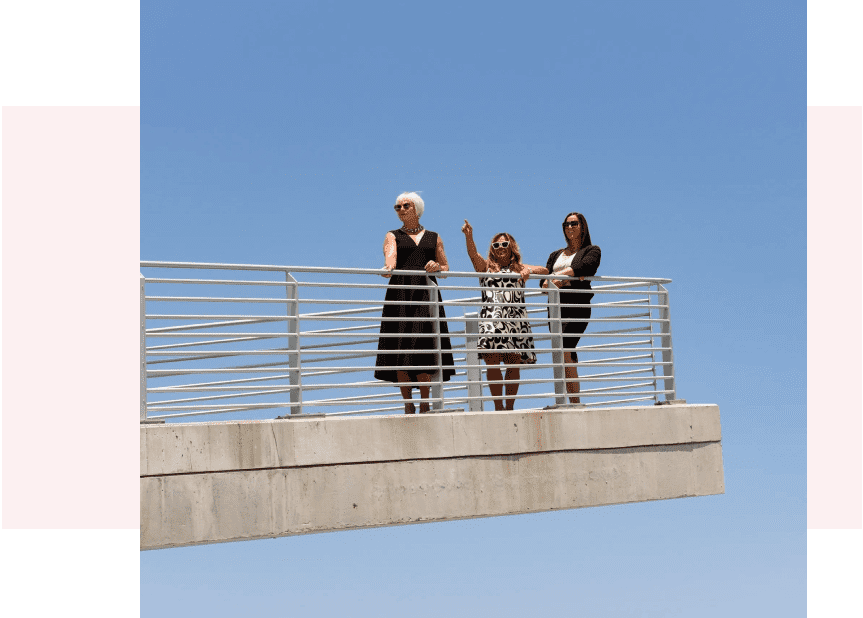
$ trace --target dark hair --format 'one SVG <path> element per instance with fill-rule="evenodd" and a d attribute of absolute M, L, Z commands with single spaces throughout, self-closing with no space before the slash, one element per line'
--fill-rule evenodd
<path fill-rule="evenodd" d="M 488 259 L 498 263 L 493 251 L 492 243 L 499 237 L 504 236 L 510 243 L 509 247 L 511 251 L 511 260 L 510 265 L 521 265 L 521 254 L 517 242 L 511 234 L 504 232 L 493 235 L 489 246 L 488 255 Z"/>
<path fill-rule="evenodd" d="M 592 244 L 588 226 L 585 216 L 577 212 L 572 212 L 566 215 L 562 223 L 562 228 L 566 242 L 569 242 L 566 236 L 566 229 L 565 224 L 567 219 L 572 216 L 577 216 L 579 220 L 582 234 L 581 239 L 581 248 L 588 246 Z"/>

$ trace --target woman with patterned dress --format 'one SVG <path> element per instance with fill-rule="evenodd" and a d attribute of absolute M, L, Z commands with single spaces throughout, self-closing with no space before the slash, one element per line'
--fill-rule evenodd
<path fill-rule="evenodd" d="M 561 289 L 560 298 L 566 384 L 571 403 L 580 404 L 578 375 L 577 368 L 573 363 L 579 363 L 575 347 L 586 328 L 591 314 L 590 302 L 593 296 L 590 281 L 584 281 L 584 276 L 595 276 L 601 260 L 601 247 L 592 244 L 588 226 L 584 215 L 573 211 L 567 215 L 562 225 L 567 246 L 551 253 L 547 261 L 546 272 L 568 277 L 578 277 L 578 280 L 551 280 L 551 284 Z M 541 287 L 547 288 L 549 279 L 545 279 L 540 282 Z"/>
<path fill-rule="evenodd" d="M 488 366 L 487 376 L 495 410 L 513 410 L 519 385 L 520 371 L 519 364 L 536 364 L 532 334 L 524 303 L 524 283 L 531 274 L 548 274 L 546 268 L 522 264 L 519 248 L 514 238 L 509 233 L 499 233 L 492 238 L 486 259 L 478 254 L 473 237 L 473 230 L 466 219 L 462 230 L 466 238 L 467 251 L 475 270 L 490 275 L 480 279 L 480 284 L 483 288 L 483 305 L 480 313 L 478 346 L 481 357 Z M 497 273 L 519 273 L 522 278 L 493 276 Z M 502 362 L 507 366 L 504 378 L 498 366 Z M 502 380 L 508 398 L 504 404 Z"/>
<path fill-rule="evenodd" d="M 419 387 L 421 399 L 420 413 L 429 413 L 429 385 L 432 375 L 438 371 L 437 337 L 434 331 L 430 302 L 432 298 L 426 276 L 418 275 L 405 276 L 384 274 L 384 278 L 390 278 L 382 314 L 382 318 L 398 318 L 381 321 L 375 379 L 397 383 L 405 402 L 405 414 L 414 414 L 416 410 L 411 400 L 414 386 Z M 384 245 L 385 270 L 423 270 L 428 273 L 449 271 L 442 239 L 435 232 L 424 229 L 419 222 L 424 210 L 424 202 L 416 192 L 399 194 L 394 207 L 403 227 L 386 233 Z M 439 307 L 443 378 L 447 382 L 455 371 L 443 305 Z M 436 288 L 436 279 L 432 276 L 434 291 L 440 303 L 442 298 Z M 398 286 L 423 286 L 411 289 Z"/>

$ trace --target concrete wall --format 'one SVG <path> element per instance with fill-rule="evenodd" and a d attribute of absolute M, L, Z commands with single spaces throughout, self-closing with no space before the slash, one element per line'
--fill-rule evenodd
<path fill-rule="evenodd" d="M 724 493 L 719 412 L 718 406 L 683 404 L 598 410 L 568 409 L 521 412 L 494 412 L 157 425 L 141 427 L 141 549 L 149 549 L 389 525 L 479 517 Z"/>

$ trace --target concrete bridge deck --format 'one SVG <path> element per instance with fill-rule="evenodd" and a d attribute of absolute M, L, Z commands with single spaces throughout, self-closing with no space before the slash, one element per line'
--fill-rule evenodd
<path fill-rule="evenodd" d="M 141 550 L 393 525 L 483 517 L 724 493 L 719 406 L 681 403 L 677 404 L 594 409 L 567 407 L 551 410 L 305 418 L 281 420 L 151 425 L 141 426 Z"/>

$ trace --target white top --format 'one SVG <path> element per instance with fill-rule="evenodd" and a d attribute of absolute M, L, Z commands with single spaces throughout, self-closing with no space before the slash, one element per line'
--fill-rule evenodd
<path fill-rule="evenodd" d="M 553 274 L 559 274 L 565 269 L 570 267 L 575 254 L 567 256 L 562 251 L 553 265 Z"/>

